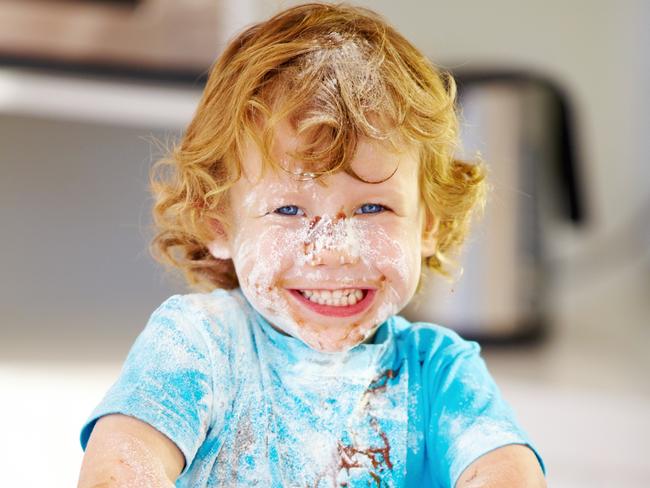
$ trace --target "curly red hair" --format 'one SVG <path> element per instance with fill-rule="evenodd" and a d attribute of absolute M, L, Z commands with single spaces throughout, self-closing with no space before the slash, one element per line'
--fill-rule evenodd
<path fill-rule="evenodd" d="M 232 40 L 213 66 L 195 115 L 183 137 L 167 156 L 152 167 L 151 186 L 155 201 L 153 211 L 156 233 L 151 244 L 153 255 L 160 261 L 183 271 L 190 285 L 206 289 L 235 287 L 239 284 L 231 260 L 216 259 L 206 247 L 214 237 L 213 219 L 227 229 L 226 209 L 228 190 L 241 175 L 240 163 L 246 140 L 250 137 L 258 144 L 267 166 L 279 167 L 270 155 L 275 127 L 281 120 L 288 120 L 299 134 L 306 136 L 310 143 L 296 156 L 319 170 L 316 176 L 342 170 L 351 172 L 348 163 L 361 136 L 396 144 L 417 144 L 420 149 L 420 181 L 421 199 L 428 218 L 438 221 L 436 253 L 424 259 L 424 265 L 446 275 L 450 271 L 449 253 L 458 248 L 465 238 L 473 210 L 483 205 L 485 194 L 484 167 L 480 164 L 471 164 L 454 158 L 458 137 L 455 82 L 450 74 L 441 72 L 409 42 L 371 10 L 349 6 L 313 3 L 290 8 L 265 21 L 251 26 Z"/>

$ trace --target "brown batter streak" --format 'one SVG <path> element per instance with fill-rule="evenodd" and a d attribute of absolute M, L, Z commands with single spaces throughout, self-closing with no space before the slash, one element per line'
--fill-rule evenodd
<path fill-rule="evenodd" d="M 390 470 L 394 467 L 390 457 L 391 446 L 387 434 L 382 430 L 376 417 L 370 415 L 369 424 L 382 440 L 383 446 L 379 447 L 370 447 L 361 449 L 353 445 L 345 445 L 339 441 L 337 448 L 339 456 L 339 464 L 338 471 L 345 469 L 349 476 L 350 468 L 363 468 L 361 462 L 364 456 L 369 460 L 374 470 L 369 471 L 370 475 L 375 482 L 377 487 L 381 488 L 381 478 L 379 474 L 384 470 L 384 466 Z M 388 380 L 396 378 L 399 372 L 399 368 L 395 369 L 387 369 L 380 375 L 371 381 L 363 396 L 375 395 L 386 389 Z M 348 486 L 348 483 L 343 483 L 339 486 Z"/>
<path fill-rule="evenodd" d="M 382 390 L 385 390 L 389 379 L 394 379 L 399 372 L 399 367 L 397 370 L 389 369 L 385 371 L 378 377 L 373 380 L 368 387 L 367 393 L 375 393 Z"/>
<path fill-rule="evenodd" d="M 321 217 L 319 216 L 315 216 L 309 223 L 309 230 L 311 231 L 318 223 L 321 219 Z"/>

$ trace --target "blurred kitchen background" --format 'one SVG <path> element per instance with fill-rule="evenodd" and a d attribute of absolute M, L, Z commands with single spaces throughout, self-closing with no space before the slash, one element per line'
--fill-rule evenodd
<path fill-rule="evenodd" d="M 440 66 L 457 74 L 461 92 L 464 158 L 479 155 L 489 164 L 492 190 L 485 216 L 477 225 L 460 260 L 464 273 L 452 284 L 433 278 L 405 314 L 449 325 L 482 343 L 487 363 L 547 462 L 549 486 L 556 488 L 648 487 L 650 472 L 646 439 L 650 437 L 650 147 L 650 28 L 650 2 L 645 0 L 419 1 L 355 1 L 381 13 Z M 5 486 L 75 486 L 82 455 L 77 436 L 82 423 L 114 379 L 131 344 L 156 306 L 171 294 L 186 291 L 182 281 L 166 274 L 147 254 L 151 202 L 147 190 L 148 168 L 182 132 L 194 111 L 208 67 L 235 31 L 294 3 L 266 0 L 132 0 L 74 1 L 0 0 L 0 426 Z"/>

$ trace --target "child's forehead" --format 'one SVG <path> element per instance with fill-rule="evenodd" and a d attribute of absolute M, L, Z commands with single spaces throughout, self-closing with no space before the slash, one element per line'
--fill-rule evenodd
<path fill-rule="evenodd" d="M 249 183 L 257 185 L 275 185 L 282 183 L 297 189 L 304 187 L 305 183 L 314 183 L 323 185 L 323 179 L 316 177 L 329 169 L 326 162 L 303 161 L 296 156 L 304 146 L 299 135 L 281 124 L 276 131 L 270 154 L 276 166 L 264 160 L 262 149 L 249 137 L 246 145 L 241 163 L 243 176 Z M 405 144 L 397 146 L 386 141 L 372 139 L 367 137 L 359 137 L 354 152 L 347 166 L 358 178 L 359 182 L 370 184 L 387 180 L 394 174 L 399 166 L 410 160 L 417 160 L 418 146 Z M 344 171 L 344 166 L 336 172 Z"/>
<path fill-rule="evenodd" d="M 307 202 L 316 203 L 322 206 L 318 208 L 332 210 L 332 206 L 345 206 L 361 199 L 379 200 L 390 205 L 394 208 L 408 208 L 419 200 L 419 190 L 418 165 L 414 157 L 403 156 L 398 158 L 394 157 L 386 160 L 391 162 L 380 173 L 375 172 L 371 180 L 379 183 L 368 183 L 342 171 L 316 178 L 299 178 L 284 171 L 271 168 L 267 169 L 263 176 L 251 181 L 244 177 L 231 189 L 231 204 L 240 209 L 264 210 L 266 205 L 291 203 L 300 205 Z M 254 164 L 261 165 L 259 158 Z"/>

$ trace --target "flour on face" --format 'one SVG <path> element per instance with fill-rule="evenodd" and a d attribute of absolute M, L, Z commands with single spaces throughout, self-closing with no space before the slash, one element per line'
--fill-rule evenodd
<path fill-rule="evenodd" d="M 228 245 L 242 291 L 254 308 L 278 330 L 298 338 L 316 350 L 331 352 L 347 351 L 372 337 L 381 323 L 404 307 L 413 295 L 419 278 L 421 262 L 421 231 L 417 151 L 393 153 L 376 141 L 362 139 L 352 162 L 357 174 L 393 174 L 377 184 L 340 172 L 323 176 L 321 180 L 303 178 L 305 173 L 298 163 L 300 179 L 289 171 L 262 170 L 261 155 L 251 143 L 246 153 L 243 176 L 230 190 L 233 226 Z M 295 147 L 295 138 L 287 128 L 278 129 L 278 149 Z M 278 156 L 289 167 L 287 151 Z"/>

